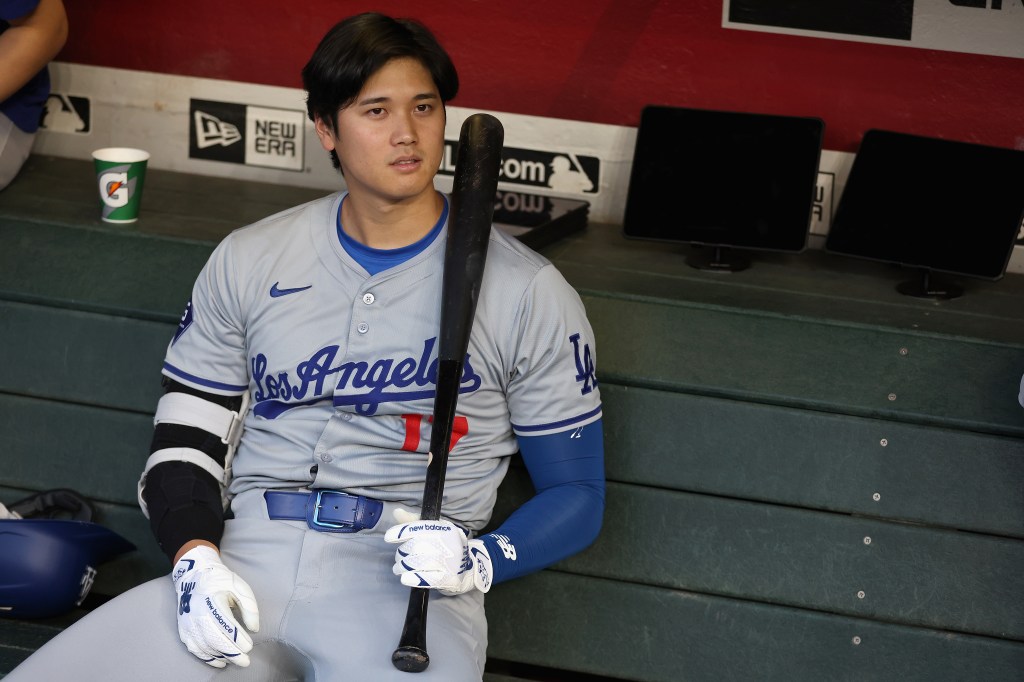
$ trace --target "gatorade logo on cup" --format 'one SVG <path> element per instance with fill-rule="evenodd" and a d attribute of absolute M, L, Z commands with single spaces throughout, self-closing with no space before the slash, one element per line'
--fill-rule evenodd
<path fill-rule="evenodd" d="M 113 223 L 134 223 L 138 218 L 144 180 L 149 153 L 142 150 L 126 148 L 105 148 L 93 152 L 93 156 L 102 211 L 101 216 L 102 220 Z"/>
<path fill-rule="evenodd" d="M 113 172 L 107 172 L 101 173 L 99 179 L 101 199 L 105 205 L 113 209 L 120 208 L 126 206 L 129 200 L 129 196 L 133 193 L 129 185 L 129 179 L 126 166 L 123 170 L 119 169 Z"/>

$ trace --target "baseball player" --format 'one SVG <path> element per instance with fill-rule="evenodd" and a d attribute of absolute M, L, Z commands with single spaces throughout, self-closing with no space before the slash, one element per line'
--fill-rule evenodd
<path fill-rule="evenodd" d="M 38 651 L 10 675 L 10 682 L 34 679 L 173 680 L 409 680 L 389 660 L 401 633 L 411 587 L 431 590 L 427 639 L 431 664 L 417 679 L 455 682 L 482 678 L 487 642 L 483 595 L 494 585 L 538 570 L 590 545 L 600 529 L 604 495 L 603 446 L 594 339 L 580 299 L 548 261 L 493 228 L 461 386 L 440 521 L 418 522 L 428 454 L 448 200 L 432 186 L 444 149 L 445 103 L 457 94 L 458 79 L 449 57 L 425 27 L 412 21 L 364 13 L 329 30 L 303 71 L 309 114 L 322 145 L 344 176 L 347 190 L 275 215 L 231 234 L 217 247 L 200 275 L 162 366 L 166 391 L 157 408 L 153 445 L 139 495 L 160 545 L 174 564 L 171 575 L 137 587 L 89 615 Z M 498 486 L 515 451 L 521 452 L 537 493 L 490 534 L 477 535 L 489 521 Z"/>

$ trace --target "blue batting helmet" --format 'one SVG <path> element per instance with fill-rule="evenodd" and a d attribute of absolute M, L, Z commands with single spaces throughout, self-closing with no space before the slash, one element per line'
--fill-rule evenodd
<path fill-rule="evenodd" d="M 132 543 L 105 527 L 87 520 L 72 520 L 55 518 L 0 519 L 0 616 L 20 618 L 38 618 L 54 616 L 70 611 L 83 601 L 92 586 L 97 566 L 121 554 L 136 549 Z M 73 513 L 80 518 L 91 516 L 91 511 Z M 11 505 L 28 512 L 27 504 Z M 31 510 L 49 517 L 45 509 Z"/>

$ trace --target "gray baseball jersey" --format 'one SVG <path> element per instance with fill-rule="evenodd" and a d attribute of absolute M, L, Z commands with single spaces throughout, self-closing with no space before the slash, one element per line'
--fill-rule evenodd
<path fill-rule="evenodd" d="M 406 263 L 371 276 L 341 247 L 337 218 L 344 194 L 336 194 L 285 212 L 233 233 L 220 244 L 197 280 L 190 305 L 167 352 L 164 374 L 206 392 L 229 394 L 251 391 L 252 407 L 234 463 L 232 494 L 255 488 L 327 487 L 418 508 L 422 496 L 432 413 L 445 233 Z M 517 447 L 515 435 L 541 435 L 578 428 L 600 418 L 600 401 L 593 375 L 593 335 L 578 295 L 547 260 L 493 228 L 463 377 L 443 500 L 443 515 L 476 530 L 488 521 L 496 490 Z"/>

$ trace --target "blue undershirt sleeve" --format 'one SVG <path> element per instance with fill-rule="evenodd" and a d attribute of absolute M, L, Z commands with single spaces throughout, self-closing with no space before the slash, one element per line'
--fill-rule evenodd
<path fill-rule="evenodd" d="M 535 495 L 512 514 L 499 528 L 481 537 L 492 560 L 493 582 L 497 583 L 532 573 L 583 550 L 595 540 L 602 525 L 605 486 L 602 421 L 598 420 L 579 429 L 548 435 L 519 438 L 520 451 L 536 491 Z"/>

